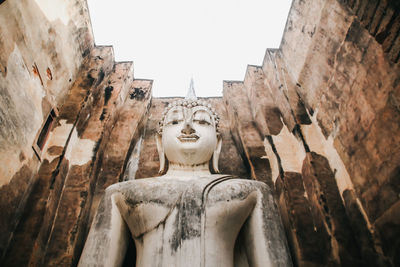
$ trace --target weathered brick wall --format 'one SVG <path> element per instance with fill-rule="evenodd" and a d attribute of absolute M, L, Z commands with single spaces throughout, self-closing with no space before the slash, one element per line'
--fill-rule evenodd
<path fill-rule="evenodd" d="M 275 185 L 278 202 L 296 264 L 300 266 L 352 265 L 367 266 L 399 265 L 399 253 L 400 227 L 399 194 L 400 138 L 398 134 L 400 114 L 398 106 L 400 73 L 397 62 L 398 8 L 396 4 L 383 1 L 352 1 L 293 1 L 280 49 L 267 49 L 262 67 L 248 66 L 244 82 L 224 82 L 224 95 L 233 130 L 237 132 L 240 147 L 246 148 L 248 143 L 260 138 L 246 136 L 240 125 L 249 120 L 249 115 L 264 141 L 264 149 L 271 169 L 271 182 Z M 372 5 L 376 7 L 375 13 L 366 7 Z M 384 35 L 386 40 L 378 39 Z"/>
<path fill-rule="evenodd" d="M 69 89 L 79 74 L 79 69 L 94 45 L 86 2 L 82 0 L 72 1 L 52 1 L 44 3 L 39 1 L 1 1 L 0 8 L 0 119 L 0 208 L 2 212 L 0 219 L 0 258 L 3 257 L 13 232 L 19 220 L 30 192 L 36 181 L 36 174 L 40 163 L 32 148 L 40 130 L 51 110 L 60 108 L 65 99 Z"/>
<path fill-rule="evenodd" d="M 306 62 L 298 75 L 293 77 L 298 85 L 297 91 L 312 115 L 313 124 L 317 124 L 325 138 L 331 144 L 331 148 L 324 147 L 321 142 L 315 142 L 316 129 L 310 130 L 315 126 L 303 126 L 303 135 L 311 150 L 318 152 L 328 158 L 332 167 L 336 172 L 336 178 L 339 189 L 345 200 L 345 204 L 361 201 L 359 212 L 366 215 L 365 227 L 361 227 L 362 222 L 353 223 L 364 229 L 355 230 L 364 233 L 366 228 L 370 228 L 370 233 L 376 233 L 375 238 L 382 240 L 384 254 L 398 264 L 399 260 L 395 255 L 399 247 L 391 245 L 399 236 L 397 219 L 399 198 L 398 191 L 398 169 L 400 164 L 399 135 L 399 109 L 396 103 L 399 98 L 399 65 L 392 63 L 390 53 L 365 28 L 357 15 L 336 1 L 327 1 L 321 9 L 319 22 L 309 44 Z M 297 63 L 293 58 L 293 52 L 287 52 L 285 44 L 291 42 L 289 29 L 284 37 L 281 49 L 288 70 Z M 294 7 L 302 10 L 301 4 L 295 2 Z M 391 13 L 392 6 L 388 6 L 387 13 Z M 342 164 L 347 172 L 341 172 Z M 300 32 L 301 22 L 299 21 L 299 29 L 294 31 Z M 337 159 L 336 152 L 342 162 Z M 351 196 L 357 200 L 350 200 Z"/>
<path fill-rule="evenodd" d="M 86 1 L 55 1 L 42 4 L 38 1 L 7 1 L 0 4 L 1 35 L 0 78 L 1 93 L 0 104 L 1 127 L 0 144 L 0 207 L 3 212 L 0 218 L 0 266 L 74 266 L 79 258 L 88 229 L 93 209 L 106 186 L 122 179 L 127 157 L 143 130 L 151 98 L 152 81 L 133 79 L 133 62 L 115 62 L 112 47 L 96 47 L 93 40 Z M 46 141 L 37 156 L 31 149 L 52 108 L 55 116 Z"/>
<path fill-rule="evenodd" d="M 123 174 L 125 162 L 130 150 L 142 132 L 151 97 L 151 81 L 134 79 L 132 62 L 114 63 L 112 47 L 94 47 L 75 82 L 69 90 L 67 98 L 61 107 L 55 125 L 51 131 L 43 153 L 39 171 L 35 177 L 37 181 L 28 199 L 28 203 L 3 260 L 4 266 L 24 266 L 29 264 L 35 266 L 74 266 L 78 261 L 90 223 L 90 219 L 93 215 L 92 211 L 96 209 L 98 201 L 107 186 L 120 181 Z"/>
<path fill-rule="evenodd" d="M 400 58 L 400 37 L 399 33 L 400 29 L 400 3 L 395 0 L 342 0 L 338 0 L 351 10 L 353 14 L 357 16 L 361 24 L 375 39 L 378 43 L 382 45 L 382 49 L 387 53 L 387 58 L 394 63 L 398 63 Z"/>

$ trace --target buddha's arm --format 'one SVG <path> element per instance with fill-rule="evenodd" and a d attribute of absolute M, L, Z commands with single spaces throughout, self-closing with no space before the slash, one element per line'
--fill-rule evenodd
<path fill-rule="evenodd" d="M 116 205 L 115 200 L 118 194 L 113 186 L 108 188 L 100 203 L 95 216 L 80 259 L 78 266 L 82 267 L 91 266 L 111 266 L 121 266 L 126 252 L 128 241 L 128 229 Z"/>
<path fill-rule="evenodd" d="M 243 236 L 247 257 L 249 262 L 249 266 L 292 266 L 289 252 L 284 231 L 279 214 L 273 200 L 272 192 L 266 184 L 257 181 L 257 202 L 251 214 L 243 227 Z"/>

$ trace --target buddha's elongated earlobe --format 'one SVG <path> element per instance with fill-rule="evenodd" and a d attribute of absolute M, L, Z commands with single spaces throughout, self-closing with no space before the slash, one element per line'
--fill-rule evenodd
<path fill-rule="evenodd" d="M 166 160 L 164 150 L 162 144 L 162 138 L 161 134 L 158 134 L 158 132 L 155 136 L 157 148 L 159 156 L 160 165 L 159 174 L 164 174 L 166 171 Z"/>
<path fill-rule="evenodd" d="M 216 147 L 213 153 L 212 160 L 211 164 L 212 170 L 214 173 L 220 173 L 218 166 L 218 163 L 221 149 L 222 145 L 222 138 L 220 134 L 218 132 L 217 134 L 217 142 Z"/>

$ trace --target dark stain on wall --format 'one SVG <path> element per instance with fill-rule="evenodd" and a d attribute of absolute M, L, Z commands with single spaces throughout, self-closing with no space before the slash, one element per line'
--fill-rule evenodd
<path fill-rule="evenodd" d="M 114 88 L 114 87 L 110 85 L 108 86 L 104 89 L 104 105 L 106 106 L 112 94 L 112 92 Z"/>

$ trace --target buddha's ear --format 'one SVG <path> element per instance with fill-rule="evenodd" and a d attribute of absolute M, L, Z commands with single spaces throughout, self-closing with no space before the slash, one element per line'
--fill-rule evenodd
<path fill-rule="evenodd" d="M 213 153 L 212 162 L 212 171 L 215 173 L 220 173 L 218 165 L 219 158 L 221 150 L 222 144 L 222 138 L 220 134 L 218 132 L 217 135 L 217 143 L 215 149 Z"/>
<path fill-rule="evenodd" d="M 164 150 L 162 144 L 162 135 L 158 133 L 155 136 L 157 148 L 159 156 L 160 165 L 159 174 L 162 174 L 166 172 L 166 160 Z"/>

